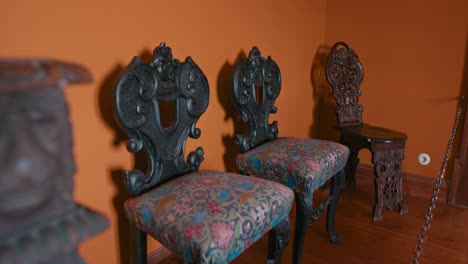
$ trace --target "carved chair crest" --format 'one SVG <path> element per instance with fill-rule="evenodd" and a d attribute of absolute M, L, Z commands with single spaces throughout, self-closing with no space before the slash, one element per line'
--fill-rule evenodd
<path fill-rule="evenodd" d="M 359 96 L 361 95 L 360 86 L 363 80 L 363 76 L 364 74 L 362 65 L 356 53 L 344 42 L 337 42 L 332 48 L 328 58 L 326 73 L 328 81 L 333 86 L 333 97 L 335 98 L 337 105 L 337 109 L 338 127 L 341 128 L 351 126 L 358 126 L 362 125 L 362 105 L 358 105 Z"/>
<path fill-rule="evenodd" d="M 144 149 L 148 158 L 148 171 L 145 173 L 140 170 L 125 171 L 125 180 L 130 193 L 135 196 L 140 194 L 168 180 L 187 173 L 198 170 L 200 164 L 203 160 L 203 149 L 200 147 L 189 153 L 185 161 L 184 154 L 185 143 L 188 137 L 199 138 L 201 133 L 200 129 L 195 127 L 197 121 L 207 108 L 209 99 L 209 86 L 205 75 L 192 59 L 188 56 L 182 64 L 178 59 L 173 59 L 171 49 L 162 42 L 154 51 L 153 61 L 147 65 L 139 58 L 135 56 L 122 74 L 117 84 L 115 92 L 115 106 L 117 118 L 129 137 L 127 145 L 128 151 L 135 153 Z M 161 108 L 163 104 L 169 102 L 172 107 L 173 117 L 169 125 L 164 126 L 161 115 Z"/>
<path fill-rule="evenodd" d="M 278 65 L 269 55 L 267 59 L 262 57 L 258 47 L 253 47 L 250 52 L 247 60 L 240 59 L 235 65 L 233 75 L 233 97 L 239 109 L 239 119 L 243 122 L 249 122 L 250 134 L 236 134 L 236 140 L 240 147 L 242 153 L 248 151 L 254 147 L 266 142 L 277 138 L 278 134 L 278 129 L 277 120 L 269 125 L 269 114 L 278 112 L 274 104 L 277 97 L 279 96 L 281 88 L 281 74 Z"/>

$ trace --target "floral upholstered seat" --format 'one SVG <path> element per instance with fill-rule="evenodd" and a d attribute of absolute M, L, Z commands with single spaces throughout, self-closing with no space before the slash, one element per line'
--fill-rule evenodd
<path fill-rule="evenodd" d="M 291 188 L 296 192 L 304 194 L 310 194 L 322 185 L 334 175 L 343 169 L 346 164 L 349 154 L 349 149 L 345 146 L 338 143 L 327 141 L 302 138 L 288 137 L 290 138 L 280 138 L 263 144 L 247 152 L 238 154 L 236 160 L 238 167 L 243 171 L 251 175 L 281 183 Z"/>
<path fill-rule="evenodd" d="M 280 184 L 261 179 L 234 174 L 212 171 L 199 171 L 182 176 L 144 194 L 128 200 L 125 204 L 126 210 L 130 220 L 140 229 L 153 236 L 165 246 L 178 255 L 183 256 L 187 263 L 225 263 L 231 261 L 253 243 L 261 237 L 288 215 L 293 201 L 293 192 L 288 188 Z"/>

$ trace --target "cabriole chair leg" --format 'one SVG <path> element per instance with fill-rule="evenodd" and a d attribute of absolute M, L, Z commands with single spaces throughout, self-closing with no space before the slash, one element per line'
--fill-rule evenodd
<path fill-rule="evenodd" d="M 343 191 L 345 182 L 346 175 L 344 170 L 340 170 L 332 179 L 332 183 L 331 192 L 332 199 L 327 209 L 327 229 L 330 241 L 333 243 L 338 243 L 341 239 L 336 233 L 334 227 L 335 222 L 336 208 L 340 197 Z"/>
<path fill-rule="evenodd" d="M 311 216 L 313 201 L 312 195 L 306 196 L 302 194 L 295 192 L 296 208 L 296 218 L 294 235 L 293 252 L 293 263 L 300 264 L 301 262 L 303 246 L 306 233 L 308 227 L 311 223 Z"/>
<path fill-rule="evenodd" d="M 282 219 L 282 221 L 269 231 L 268 246 L 268 257 L 267 264 L 281 264 L 281 258 L 284 248 L 288 245 L 290 234 L 290 225 L 289 218 Z"/>

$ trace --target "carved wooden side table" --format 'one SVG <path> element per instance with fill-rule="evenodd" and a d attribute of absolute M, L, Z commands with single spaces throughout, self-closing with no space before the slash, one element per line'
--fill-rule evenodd
<path fill-rule="evenodd" d="M 404 158 L 404 150 L 407 137 L 405 134 L 379 127 L 363 124 L 362 126 L 356 127 L 348 127 L 341 131 L 342 135 L 341 142 L 350 148 L 350 154 L 346 168 L 346 173 L 349 181 L 354 185 L 354 178 L 359 160 L 357 155 L 360 150 L 364 148 L 369 150 L 372 154 L 372 163 L 374 164 L 375 184 L 375 202 L 372 216 L 374 221 L 382 219 L 382 208 L 392 209 L 394 206 L 398 206 L 400 214 L 404 214 L 408 212 L 403 190 L 402 161 Z"/>

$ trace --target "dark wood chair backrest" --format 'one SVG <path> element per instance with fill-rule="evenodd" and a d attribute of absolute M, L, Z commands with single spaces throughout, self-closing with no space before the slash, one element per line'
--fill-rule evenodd
<path fill-rule="evenodd" d="M 333 88 L 333 97 L 335 98 L 337 105 L 337 110 L 338 128 L 343 128 L 353 126 L 362 126 L 362 114 L 363 108 L 358 101 L 361 94 L 360 87 L 363 80 L 364 74 L 363 68 L 358 56 L 345 42 L 336 42 L 333 46 L 329 55 L 326 68 L 327 79 Z"/>
<path fill-rule="evenodd" d="M 171 49 L 163 43 L 155 48 L 153 62 L 146 64 L 139 57 L 134 58 L 122 74 L 116 86 L 114 97 L 117 120 L 130 137 L 127 146 L 128 151 L 134 153 L 144 150 L 148 159 L 148 172 L 143 172 L 139 170 L 126 171 L 125 180 L 130 193 L 135 196 L 140 194 L 178 176 L 198 170 L 200 164 L 203 160 L 203 149 L 199 148 L 189 153 L 185 161 L 184 156 L 185 143 L 188 137 L 195 138 L 200 137 L 201 131 L 195 127 L 197 121 L 207 108 L 209 99 L 209 86 L 205 75 L 189 56 L 183 62 L 173 59 Z"/>
<path fill-rule="evenodd" d="M 247 59 L 239 59 L 234 68 L 232 89 L 233 97 L 239 111 L 239 119 L 243 122 L 248 122 L 250 131 L 246 134 L 236 134 L 236 140 L 242 152 L 246 152 L 255 147 L 278 137 L 278 125 L 276 120 L 269 125 L 269 113 L 276 113 L 277 109 L 274 104 L 277 97 L 279 96 L 281 88 L 281 74 L 278 65 L 269 55 L 267 59 L 262 57 L 258 47 L 253 47 Z"/>

